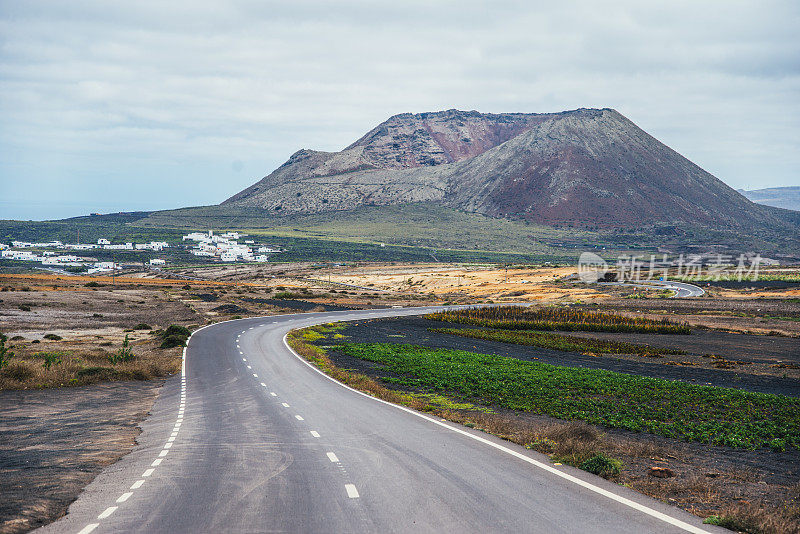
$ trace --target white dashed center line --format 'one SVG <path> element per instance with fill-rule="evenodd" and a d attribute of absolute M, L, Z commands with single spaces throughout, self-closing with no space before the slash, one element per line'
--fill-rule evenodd
<path fill-rule="evenodd" d="M 100 524 L 96 523 L 91 523 L 93 524 L 89 524 L 80 531 L 79 530 L 78 534 L 88 534 L 92 532 Z"/>
<path fill-rule="evenodd" d="M 270 395 L 274 397 L 275 396 L 276 396 L 278 395 L 274 392 L 270 392 Z"/>
<path fill-rule="evenodd" d="M 298 415 L 295 415 L 295 418 L 300 421 L 303 421 L 304 420 L 302 416 Z"/>
<path fill-rule="evenodd" d="M 156 467 L 160 465 L 162 462 L 162 458 L 158 458 L 154 460 L 151 465 L 152 467 Z"/>
<path fill-rule="evenodd" d="M 282 406 L 286 408 L 289 408 L 290 406 L 289 404 L 284 402 L 283 404 L 282 402 Z"/>
<path fill-rule="evenodd" d="M 118 503 L 122 503 L 129 499 L 133 494 L 132 492 L 126 492 L 121 495 L 116 501 Z"/>
<path fill-rule="evenodd" d="M 267 387 L 267 385 L 263 382 L 261 382 L 261 384 L 263 387 Z"/>
<path fill-rule="evenodd" d="M 118 507 L 116 506 L 111 506 L 106 509 L 100 514 L 98 515 L 98 519 L 104 519 L 108 517 L 116 511 Z"/>
<path fill-rule="evenodd" d="M 320 435 L 317 431 L 311 430 L 310 433 L 313 437 L 318 438 L 320 437 Z"/>
<path fill-rule="evenodd" d="M 139 480 L 133 483 L 130 489 L 137 489 L 141 487 L 144 483 L 146 481 L 142 480 Z"/>
<path fill-rule="evenodd" d="M 340 462 L 339 461 L 339 460 L 335 453 L 331 452 L 326 452 L 327 456 L 331 462 L 336 463 Z"/>
<path fill-rule="evenodd" d="M 140 476 L 145 477 L 149 477 L 154 471 L 154 469 L 153 468 L 149 468 Z"/>
<path fill-rule="evenodd" d="M 354 484 L 346 484 L 345 487 L 347 494 L 349 498 L 358 498 L 359 496 L 357 489 Z"/>

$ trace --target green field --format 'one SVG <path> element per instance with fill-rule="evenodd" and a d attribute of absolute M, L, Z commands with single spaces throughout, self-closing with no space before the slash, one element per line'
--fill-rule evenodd
<path fill-rule="evenodd" d="M 455 395 L 467 400 L 513 410 L 542 414 L 566 420 L 580 420 L 609 427 L 656 434 L 678 439 L 741 448 L 771 447 L 780 450 L 790 447 L 800 448 L 800 399 L 731 389 L 697 385 L 600 370 L 563 367 L 499 356 L 395 344 L 345 344 L 336 346 L 336 350 L 352 357 L 381 364 L 392 376 L 381 377 L 384 381 L 417 391 Z"/>
<path fill-rule="evenodd" d="M 550 307 L 538 308 L 514 306 L 497 306 L 495 307 L 480 307 L 432 313 L 424 317 L 428 319 L 447 322 L 474 325 L 493 329 L 514 330 L 544 330 L 652 333 L 660 334 L 690 334 L 688 323 L 676 324 L 665 318 L 653 319 L 587 310 L 581 308 L 559 307 Z"/>
<path fill-rule="evenodd" d="M 500 330 L 444 328 L 431 328 L 429 331 L 473 338 L 539 347 L 562 351 L 581 352 L 593 352 L 615 354 L 637 354 L 642 355 L 685 354 L 684 351 L 672 349 L 652 347 L 647 345 L 630 343 L 625 342 L 583 338 L 543 332 L 520 330 Z"/>

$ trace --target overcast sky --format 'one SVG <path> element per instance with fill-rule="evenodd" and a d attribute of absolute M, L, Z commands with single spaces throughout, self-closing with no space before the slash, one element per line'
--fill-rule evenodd
<path fill-rule="evenodd" d="M 393 114 L 454 108 L 487 112 L 552 112 L 583 107 L 615 107 L 639 126 L 735 188 L 800 185 L 800 1 L 756 1 L 579 2 L 363 1 L 235 1 L 149 2 L 0 0 L 0 218 L 40 219 L 123 210 L 159 209 L 218 203 L 272 171 L 298 149 L 339 150 Z"/>

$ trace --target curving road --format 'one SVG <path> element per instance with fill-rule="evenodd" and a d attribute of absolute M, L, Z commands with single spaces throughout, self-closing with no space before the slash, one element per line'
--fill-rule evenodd
<path fill-rule="evenodd" d="M 189 340 L 182 374 L 167 380 L 133 452 L 106 469 L 88 486 L 62 519 L 44 528 L 42 532 L 295 532 L 299 533 L 372 532 L 586 532 L 603 533 L 684 532 L 726 532 L 703 524 L 697 517 L 576 469 L 554 465 L 544 456 L 485 434 L 385 403 L 336 383 L 293 354 L 283 340 L 290 329 L 323 322 L 426 313 L 432 309 L 419 308 L 298 314 L 223 322 L 198 330 Z"/>
<path fill-rule="evenodd" d="M 698 286 L 688 283 L 673 281 L 661 281 L 651 280 L 644 282 L 600 282 L 601 285 L 615 285 L 628 286 L 651 289 L 655 286 L 658 287 L 671 290 L 676 293 L 669 298 L 686 298 L 699 297 L 704 295 L 705 291 Z"/>

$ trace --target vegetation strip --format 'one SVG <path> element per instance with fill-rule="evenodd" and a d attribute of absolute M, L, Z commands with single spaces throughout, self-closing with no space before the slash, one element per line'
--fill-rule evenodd
<path fill-rule="evenodd" d="M 336 349 L 352 357 L 381 364 L 396 376 L 381 377 L 384 381 L 417 391 L 448 392 L 511 410 L 532 412 L 567 420 L 580 420 L 609 427 L 656 434 L 678 439 L 742 448 L 771 447 L 779 451 L 789 447 L 800 448 L 800 399 L 717 387 L 702 386 L 600 370 L 568 368 L 498 356 L 409 345 L 379 344 L 342 344 Z"/>
<path fill-rule="evenodd" d="M 594 352 L 620 354 L 659 355 L 664 354 L 686 354 L 682 350 L 652 347 L 648 345 L 576 337 L 536 331 L 470 329 L 466 328 L 432 328 L 428 331 L 465 337 L 533 346 L 563 351 L 582 352 L 590 351 Z"/>
<path fill-rule="evenodd" d="M 532 308 L 517 306 L 500 306 L 496 307 L 471 308 L 432 313 L 424 316 L 428 319 L 454 323 L 467 324 L 497 329 L 518 330 L 548 330 L 614 332 L 672 334 L 690 334 L 690 329 L 687 323 L 675 324 L 665 318 L 659 319 L 642 318 L 563 307 Z"/>

